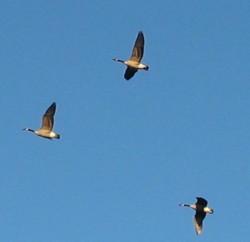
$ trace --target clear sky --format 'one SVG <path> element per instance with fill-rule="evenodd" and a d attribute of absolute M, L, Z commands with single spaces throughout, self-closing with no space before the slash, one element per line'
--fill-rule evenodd
<path fill-rule="evenodd" d="M 187 1 L 174 0 L 166 1 L 13 1 L 2 0 L 0 6 L 0 69 L 1 77 L 0 100 L 1 121 L 0 178 L 0 241 L 7 242 L 83 242 L 176 242 L 205 241 L 233 242 L 249 240 L 250 164 L 250 44 L 250 1 L 195 0 Z M 150 68 L 148 72 L 140 71 L 128 82 L 123 77 L 125 65 L 114 62 L 112 58 L 128 59 L 138 32 L 143 31 L 145 38 L 145 50 L 143 60 Z M 38 129 L 44 112 L 53 101 L 57 103 L 54 130 L 61 134 L 61 139 L 52 141 L 38 137 L 32 133 L 21 131 L 26 127 Z M 207 216 L 204 222 L 204 230 L 201 236 L 196 235 L 193 226 L 194 210 L 178 207 L 178 203 L 195 203 L 197 195 L 206 198 L 216 213 Z"/>

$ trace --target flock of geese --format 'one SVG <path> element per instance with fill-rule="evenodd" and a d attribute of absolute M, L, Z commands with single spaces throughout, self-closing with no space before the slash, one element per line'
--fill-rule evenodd
<path fill-rule="evenodd" d="M 124 76 L 125 80 L 130 80 L 135 74 L 139 70 L 144 70 L 149 71 L 149 67 L 146 65 L 141 63 L 144 51 L 144 34 L 140 31 L 136 39 L 130 59 L 125 61 L 117 58 L 112 59 L 117 62 L 121 62 L 127 66 Z M 32 132 L 41 137 L 49 139 L 60 139 L 60 134 L 53 132 L 54 121 L 54 117 L 56 110 L 56 103 L 52 103 L 48 108 L 44 114 L 42 118 L 42 124 L 40 129 L 34 130 L 29 128 L 25 128 L 22 130 Z M 202 229 L 203 221 L 207 213 L 211 214 L 215 211 L 207 206 L 208 202 L 203 198 L 197 196 L 197 202 L 194 204 L 181 204 L 178 206 L 189 207 L 196 211 L 194 218 L 194 225 L 196 232 L 198 235 L 202 233 Z"/>

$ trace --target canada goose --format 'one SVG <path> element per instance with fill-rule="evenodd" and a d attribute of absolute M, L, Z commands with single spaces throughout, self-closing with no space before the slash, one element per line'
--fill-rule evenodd
<path fill-rule="evenodd" d="M 29 128 L 25 128 L 22 130 L 34 132 L 35 134 L 44 138 L 53 139 L 51 138 L 60 139 L 60 135 L 55 133 L 52 131 L 54 122 L 54 116 L 56 109 L 56 103 L 52 103 L 50 107 L 48 108 L 43 116 L 42 121 L 42 125 L 40 129 L 38 130 L 34 130 Z"/>
<path fill-rule="evenodd" d="M 117 58 L 113 59 L 115 61 L 124 63 L 127 67 L 126 72 L 125 70 L 124 78 L 127 80 L 131 79 L 135 74 L 138 70 L 147 70 L 150 68 L 146 65 L 141 63 L 141 60 L 143 56 L 144 50 L 144 36 L 142 32 L 140 31 L 138 34 L 138 35 L 133 48 L 132 54 L 129 60 L 125 61 L 121 60 Z"/>
<path fill-rule="evenodd" d="M 214 213 L 214 210 L 208 207 L 207 206 L 208 202 L 204 198 L 198 197 L 197 196 L 197 200 L 196 204 L 181 204 L 178 206 L 186 206 L 191 208 L 195 210 L 196 212 L 194 218 L 194 223 L 196 232 L 198 235 L 202 233 L 202 223 L 206 215 L 206 213 L 210 213 L 210 214 Z"/>

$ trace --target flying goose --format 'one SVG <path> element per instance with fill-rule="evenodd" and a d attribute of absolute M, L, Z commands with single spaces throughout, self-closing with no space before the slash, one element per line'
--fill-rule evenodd
<path fill-rule="evenodd" d="M 54 122 L 54 116 L 56 109 L 56 103 L 52 103 L 50 107 L 48 108 L 43 116 L 42 121 L 42 125 L 40 129 L 38 130 L 34 130 L 29 128 L 25 128 L 22 130 L 34 132 L 35 134 L 44 138 L 53 139 L 51 138 L 60 139 L 60 135 L 55 133 L 52 131 Z"/>
<path fill-rule="evenodd" d="M 184 206 L 189 207 L 195 210 L 196 212 L 194 218 L 194 222 L 195 228 L 197 235 L 201 234 L 202 232 L 202 223 L 206 215 L 206 213 L 210 213 L 210 214 L 214 213 L 214 210 L 208 207 L 207 206 L 208 202 L 204 198 L 198 197 L 197 196 L 197 200 L 196 204 L 181 204 L 178 206 Z"/>
<path fill-rule="evenodd" d="M 127 80 L 131 79 L 135 74 L 138 70 L 147 70 L 150 68 L 146 65 L 141 63 L 141 60 L 143 56 L 144 50 L 144 36 L 142 32 L 140 31 L 138 34 L 138 35 L 133 48 L 132 54 L 129 60 L 125 61 L 121 60 L 117 58 L 113 59 L 115 61 L 124 63 L 127 67 L 126 72 L 125 70 L 124 78 Z"/>

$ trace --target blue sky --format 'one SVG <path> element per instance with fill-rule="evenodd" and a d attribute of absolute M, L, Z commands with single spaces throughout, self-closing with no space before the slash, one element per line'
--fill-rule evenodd
<path fill-rule="evenodd" d="M 0 171 L 0 215 L 1 241 L 18 242 L 68 241 L 73 242 L 117 242 L 210 241 L 245 241 L 249 240 L 250 214 L 248 210 L 250 198 L 249 188 L 250 184 L 250 94 L 249 60 L 250 52 L 250 1 L 160 1 L 156 3 L 141 1 L 39 1 L 2 1 L 0 5 L 1 26 L 0 59 L 1 86 L 0 91 L 1 128 Z M 123 59 L 129 58 L 137 34 L 140 30 L 144 32 L 146 42 L 143 62 L 151 67 L 148 72 L 140 71 L 128 82 L 123 77 L 125 66 L 111 60 L 116 57 Z M 50 141 L 21 130 L 25 127 L 37 129 L 41 126 L 41 117 L 49 105 L 55 101 L 57 105 L 54 130 L 62 135 L 60 140 Z M 191 209 L 178 207 L 179 203 L 194 203 L 196 195 L 206 198 L 216 213 L 205 218 L 203 235 L 196 237 L 192 218 L 194 213 Z"/>

